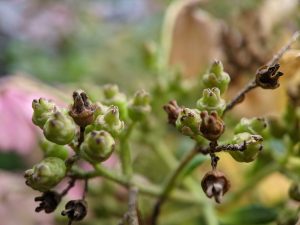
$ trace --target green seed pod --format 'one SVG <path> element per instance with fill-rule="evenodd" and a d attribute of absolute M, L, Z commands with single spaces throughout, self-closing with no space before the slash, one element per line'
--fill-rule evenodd
<path fill-rule="evenodd" d="M 113 151 L 115 146 L 115 142 L 112 136 L 107 132 L 103 130 L 99 131 L 93 131 L 86 135 L 84 142 L 81 145 L 80 149 L 80 153 L 84 159 L 85 158 L 88 161 L 92 163 L 98 163 L 106 160 L 111 155 Z"/>
<path fill-rule="evenodd" d="M 228 73 L 224 72 L 223 63 L 222 65 L 221 61 L 214 61 L 207 73 L 203 75 L 203 83 L 206 89 L 207 88 L 211 88 L 215 87 L 219 88 L 221 94 L 225 93 L 225 92 L 227 89 L 230 81 L 230 77 Z"/>
<path fill-rule="evenodd" d="M 197 108 L 201 111 L 208 111 L 210 114 L 212 111 L 216 111 L 220 117 L 226 107 L 226 105 L 225 100 L 220 97 L 220 91 L 217 87 L 210 89 L 204 89 L 203 92 L 202 98 L 200 98 L 197 102 Z"/>
<path fill-rule="evenodd" d="M 141 120 L 151 111 L 150 100 L 150 95 L 146 92 L 143 90 L 139 90 L 141 91 L 136 92 L 134 97 L 130 102 L 128 108 L 129 115 L 132 120 Z"/>
<path fill-rule="evenodd" d="M 32 188 L 39 191 L 44 192 L 54 187 L 65 177 L 66 173 L 66 167 L 64 162 L 62 159 L 54 157 L 48 157 L 43 160 L 39 163 L 33 166 L 33 168 L 26 171 L 25 172 L 24 176 L 26 179 L 26 184 Z"/>
<path fill-rule="evenodd" d="M 241 151 L 231 151 L 229 152 L 230 154 L 236 161 L 241 162 L 250 162 L 254 161 L 257 156 L 262 149 L 262 143 L 261 145 L 262 139 L 263 138 L 259 135 L 252 135 L 249 133 L 245 132 L 243 133 L 235 134 L 232 142 L 232 144 L 240 144 L 244 142 L 248 143 L 247 144 L 246 149 Z"/>
<path fill-rule="evenodd" d="M 63 160 L 66 160 L 68 157 L 68 151 L 65 146 L 59 145 L 58 145 L 45 139 L 44 139 L 40 141 L 40 146 L 43 151 L 44 155 L 44 157 L 55 157 L 59 158 Z"/>
<path fill-rule="evenodd" d="M 57 144 L 62 145 L 69 144 L 73 139 L 75 135 L 76 129 L 75 123 L 74 122 L 70 116 L 62 112 L 57 111 L 48 120 L 43 127 L 44 135 L 48 140 Z"/>
<path fill-rule="evenodd" d="M 124 129 L 124 122 L 120 120 L 119 116 L 119 112 L 118 107 L 114 106 L 110 106 L 109 108 L 104 115 L 102 115 L 98 116 L 95 122 L 95 126 L 94 126 L 96 130 L 105 130 L 107 131 L 115 137 L 119 135 Z"/>
<path fill-rule="evenodd" d="M 32 118 L 33 123 L 38 126 L 42 129 L 44 125 L 49 118 L 53 113 L 55 110 L 56 112 L 56 107 L 54 103 L 49 100 L 43 99 L 45 98 L 41 98 L 38 100 L 33 100 L 32 105 L 33 110 L 34 110 Z"/>
<path fill-rule="evenodd" d="M 246 118 L 242 118 L 238 124 L 236 125 L 234 130 L 235 134 L 240 133 L 247 132 L 251 134 L 261 134 L 263 130 L 267 127 L 267 124 L 264 118 L 259 118 L 255 117 L 255 118 L 248 119 Z"/>
<path fill-rule="evenodd" d="M 289 189 L 289 194 L 290 198 L 294 200 L 299 202 L 300 200 L 300 184 L 298 183 L 292 183 L 292 184 Z"/>
<path fill-rule="evenodd" d="M 196 109 L 182 108 L 179 114 L 175 123 L 176 124 L 176 128 L 183 134 L 189 136 L 194 136 L 200 134 L 200 127 L 201 121 L 200 112 Z"/>
<path fill-rule="evenodd" d="M 120 114 L 120 118 L 125 121 L 128 117 L 127 100 L 126 95 L 120 92 L 118 87 L 119 86 L 115 85 L 108 84 L 103 87 L 104 98 L 103 103 L 106 105 L 114 105 L 118 107 L 119 109 Z"/>

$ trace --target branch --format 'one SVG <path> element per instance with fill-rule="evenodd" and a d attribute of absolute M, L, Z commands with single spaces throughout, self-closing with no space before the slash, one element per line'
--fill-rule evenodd
<path fill-rule="evenodd" d="M 120 225 L 139 225 L 138 212 L 137 203 L 137 199 L 138 189 L 136 188 L 130 188 L 129 193 L 128 207 L 128 211 L 125 213 L 122 219 L 119 224 Z"/>

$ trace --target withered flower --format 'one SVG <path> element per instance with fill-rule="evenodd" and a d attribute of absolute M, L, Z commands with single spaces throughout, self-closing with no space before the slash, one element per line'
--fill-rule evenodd
<path fill-rule="evenodd" d="M 228 191 L 230 187 L 230 183 L 229 181 L 222 172 L 214 170 L 213 170 L 206 173 L 201 182 L 201 186 L 207 197 L 211 198 L 214 197 L 214 198 L 217 203 L 221 203 L 222 198 L 224 194 Z"/>
<path fill-rule="evenodd" d="M 64 209 L 61 214 L 68 217 L 70 221 L 79 221 L 83 219 L 86 216 L 87 212 L 87 202 L 84 200 L 72 200 L 68 202 L 65 207 L 65 211 Z"/>
<path fill-rule="evenodd" d="M 223 121 L 218 115 L 215 111 L 214 111 L 209 114 L 208 113 L 207 111 L 202 111 L 200 114 L 202 121 L 201 120 L 200 130 L 203 136 L 207 139 L 211 141 L 216 141 L 223 133 L 225 129 L 225 126 Z"/>
<path fill-rule="evenodd" d="M 85 92 L 79 90 L 73 92 L 73 98 L 74 102 L 69 112 L 70 116 L 74 119 L 75 123 L 81 127 L 84 127 L 90 124 L 94 121 L 94 111 L 96 110 L 96 106 L 95 104 L 91 104 Z"/>
<path fill-rule="evenodd" d="M 280 66 L 277 62 L 275 65 L 269 66 L 266 65 L 259 68 L 256 73 L 256 80 L 255 80 L 257 85 L 265 89 L 275 89 L 279 87 L 279 77 L 283 75 L 283 73 L 279 71 L 278 71 Z"/>
<path fill-rule="evenodd" d="M 61 200 L 61 196 L 57 192 L 53 191 L 46 191 L 48 192 L 44 192 L 42 196 L 39 196 L 34 199 L 36 202 L 40 202 L 38 207 L 36 207 L 35 211 L 38 212 L 42 211 L 43 209 L 45 212 L 46 213 L 51 213 L 56 209 L 58 205 Z"/>
<path fill-rule="evenodd" d="M 173 125 L 175 125 L 175 123 L 181 110 L 181 107 L 179 107 L 176 100 L 170 100 L 168 104 L 164 105 L 163 108 L 166 112 L 168 115 L 168 122 Z"/>

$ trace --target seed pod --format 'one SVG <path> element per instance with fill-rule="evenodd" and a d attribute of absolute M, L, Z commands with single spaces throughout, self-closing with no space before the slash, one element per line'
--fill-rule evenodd
<path fill-rule="evenodd" d="M 136 92 L 134 97 L 130 102 L 128 106 L 128 111 L 129 115 L 132 120 L 141 120 L 151 111 L 150 100 L 150 95 L 146 92 L 143 90 L 139 90 L 141 91 Z"/>
<path fill-rule="evenodd" d="M 230 81 L 230 77 L 228 73 L 224 72 L 223 63 L 222 65 L 221 61 L 217 61 L 213 62 L 210 68 L 207 72 L 203 77 L 203 83 L 206 89 L 207 88 L 211 88 L 215 87 L 219 88 L 221 94 L 225 93 L 228 87 L 228 85 Z"/>
<path fill-rule="evenodd" d="M 101 115 L 97 117 L 94 128 L 97 130 L 104 130 L 108 131 L 111 135 L 115 137 L 119 135 L 124 129 L 124 122 L 120 120 L 119 115 L 119 110 L 117 106 L 110 106 L 109 108 L 104 115 Z"/>
<path fill-rule="evenodd" d="M 98 163 L 106 160 L 111 155 L 113 151 L 115 146 L 115 142 L 112 136 L 107 132 L 103 130 L 99 131 L 93 131 L 86 135 L 84 142 L 82 143 L 80 148 L 80 152 L 83 158 L 92 163 Z"/>
<path fill-rule="evenodd" d="M 219 171 L 214 170 L 206 173 L 201 182 L 201 186 L 207 197 L 211 198 L 214 197 L 214 198 L 217 203 L 221 203 L 222 198 L 224 194 L 228 191 L 230 187 L 230 183 L 229 181 L 223 173 Z"/>
<path fill-rule="evenodd" d="M 215 111 L 217 112 L 220 117 L 226 107 L 226 105 L 225 100 L 221 98 L 220 94 L 220 90 L 218 88 L 214 87 L 214 88 L 209 89 L 204 89 L 203 92 L 202 98 L 200 98 L 197 102 L 197 108 L 201 111 L 208 111 L 210 114 L 210 112 Z"/>
<path fill-rule="evenodd" d="M 279 71 L 278 71 L 280 66 L 277 62 L 275 65 L 269 66 L 265 65 L 258 69 L 256 73 L 256 84 L 262 88 L 267 89 L 275 89 L 279 87 L 279 77 L 283 75 L 283 73 Z"/>
<path fill-rule="evenodd" d="M 70 109 L 69 114 L 73 119 L 78 126 L 83 127 L 84 127 L 92 123 L 95 119 L 94 112 L 96 109 L 96 105 L 90 103 L 86 94 L 86 93 L 81 90 L 79 90 L 73 92 L 73 98 L 74 102 L 73 105 L 71 105 Z"/>
<path fill-rule="evenodd" d="M 83 219 L 87 214 L 87 202 L 84 200 L 72 200 L 68 202 L 65 207 L 65 211 L 64 209 L 61 214 L 64 216 L 67 216 L 70 221 L 79 221 Z"/>
<path fill-rule="evenodd" d="M 55 157 L 59 158 L 63 160 L 66 160 L 68 157 L 68 151 L 65 146 L 59 145 L 58 145 L 45 139 L 44 139 L 40 141 L 40 146 L 43 151 L 44 155 L 44 157 Z"/>
<path fill-rule="evenodd" d="M 209 140 L 211 141 L 215 141 L 219 139 L 219 138 L 223 133 L 225 129 L 225 126 L 223 121 L 214 110 L 212 113 L 211 111 L 210 116 L 207 111 L 204 111 L 200 113 L 200 114 L 202 121 L 200 126 L 200 130 L 203 136 L 204 137 Z"/>
<path fill-rule="evenodd" d="M 235 134 L 240 133 L 247 132 L 251 134 L 261 134 L 262 132 L 267 126 L 266 120 L 263 118 L 256 117 L 254 118 L 249 119 L 245 118 L 242 118 L 238 124 L 236 125 L 234 130 Z"/>
<path fill-rule="evenodd" d="M 47 191 L 43 193 L 42 196 L 37 197 L 34 199 L 36 202 L 40 202 L 38 207 L 36 207 L 35 211 L 38 212 L 43 211 L 44 209 L 45 213 L 52 213 L 57 207 L 61 200 L 61 198 L 60 194 L 54 191 Z"/>
<path fill-rule="evenodd" d="M 236 161 L 241 162 L 250 162 L 254 161 L 259 153 L 262 149 L 263 148 L 262 143 L 263 138 L 259 135 L 251 135 L 250 133 L 244 132 L 245 133 L 240 133 L 235 135 L 233 139 L 232 144 L 239 144 L 245 142 L 247 143 L 246 148 L 245 150 L 239 151 L 231 151 L 229 152 L 230 154 Z"/>
<path fill-rule="evenodd" d="M 199 113 L 199 111 L 195 109 L 183 108 L 182 108 L 180 112 L 176 121 L 176 126 L 179 131 L 183 134 L 188 136 L 192 136 L 196 135 L 200 133 L 199 129 L 200 127 L 201 119 Z"/>
<path fill-rule="evenodd" d="M 299 202 L 300 200 L 300 187 L 299 183 L 292 183 L 292 184 L 289 189 L 289 194 L 290 198 L 294 200 Z"/>
<path fill-rule="evenodd" d="M 103 99 L 103 103 L 106 105 L 114 105 L 118 107 L 120 113 L 120 117 L 122 120 L 126 120 L 128 116 L 127 101 L 126 95 L 120 92 L 118 86 L 116 85 L 108 84 L 103 87 L 103 93 L 105 98 Z"/>
<path fill-rule="evenodd" d="M 65 177 L 66 173 L 66 167 L 64 161 L 59 158 L 53 157 L 48 157 L 43 160 L 39 163 L 33 166 L 33 168 L 26 171 L 25 172 L 24 176 L 26 179 L 26 184 L 32 188 L 39 191 L 44 192 L 54 187 Z"/>
<path fill-rule="evenodd" d="M 53 114 L 48 120 L 45 124 L 43 128 L 44 135 L 48 140 L 57 144 L 62 145 L 69 144 L 73 139 L 75 137 L 76 127 L 74 122 L 70 116 L 62 112 L 58 111 Z"/>
<path fill-rule="evenodd" d="M 56 112 L 56 107 L 54 103 L 52 101 L 44 99 L 45 98 L 41 98 L 38 100 L 34 99 L 32 103 L 33 113 L 32 120 L 34 124 L 38 126 L 42 129 L 47 120 L 48 120 L 53 113 L 55 110 Z"/>
<path fill-rule="evenodd" d="M 182 108 L 178 106 L 177 101 L 175 100 L 170 100 L 168 104 L 164 105 L 163 108 L 167 114 L 168 116 L 168 120 L 169 124 L 175 125 L 177 119 L 180 113 Z"/>

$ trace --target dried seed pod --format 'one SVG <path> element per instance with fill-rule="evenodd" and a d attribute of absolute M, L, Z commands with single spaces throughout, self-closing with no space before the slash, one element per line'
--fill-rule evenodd
<path fill-rule="evenodd" d="M 223 133 L 225 129 L 225 126 L 223 121 L 218 115 L 215 111 L 214 111 L 209 114 L 208 113 L 207 111 L 204 111 L 200 113 L 200 114 L 202 121 L 200 126 L 200 130 L 203 136 L 207 139 L 211 141 L 215 141 L 219 139 L 219 138 Z"/>
<path fill-rule="evenodd" d="M 175 100 L 170 100 L 168 104 L 164 105 L 163 108 L 166 112 L 168 116 L 168 120 L 169 124 L 175 125 L 177 119 L 180 113 L 182 108 L 178 106 L 177 101 Z"/>
<path fill-rule="evenodd" d="M 267 89 L 275 89 L 279 87 L 279 77 L 283 75 L 283 73 L 279 71 L 280 66 L 277 62 L 275 65 L 269 66 L 265 65 L 258 69 L 256 73 L 256 84 L 262 88 Z"/>
<path fill-rule="evenodd" d="M 38 207 L 36 207 L 35 211 L 38 212 L 43 211 L 44 209 L 45 213 L 52 213 L 57 207 L 61 200 L 61 198 L 60 194 L 54 191 L 47 191 L 43 193 L 42 196 L 39 196 L 34 199 L 36 202 L 40 202 Z"/>
<path fill-rule="evenodd" d="M 94 121 L 95 117 L 94 118 L 94 113 L 96 109 L 96 105 L 90 103 L 86 94 L 86 93 L 81 90 L 78 90 L 73 92 L 73 98 L 74 102 L 73 105 L 71 105 L 70 109 L 69 114 L 74 120 L 77 125 L 81 127 L 84 127 L 90 124 Z"/>
<path fill-rule="evenodd" d="M 214 198 L 217 203 L 221 203 L 222 198 L 225 193 L 229 190 L 230 186 L 230 182 L 222 172 L 215 170 L 213 170 L 206 173 L 201 182 L 201 186 L 207 197 L 211 198 L 214 197 Z"/>
<path fill-rule="evenodd" d="M 87 202 L 84 200 L 72 200 L 68 202 L 65 207 L 65 211 L 64 209 L 61 214 L 68 217 L 70 221 L 79 221 L 83 219 L 87 214 Z"/>

